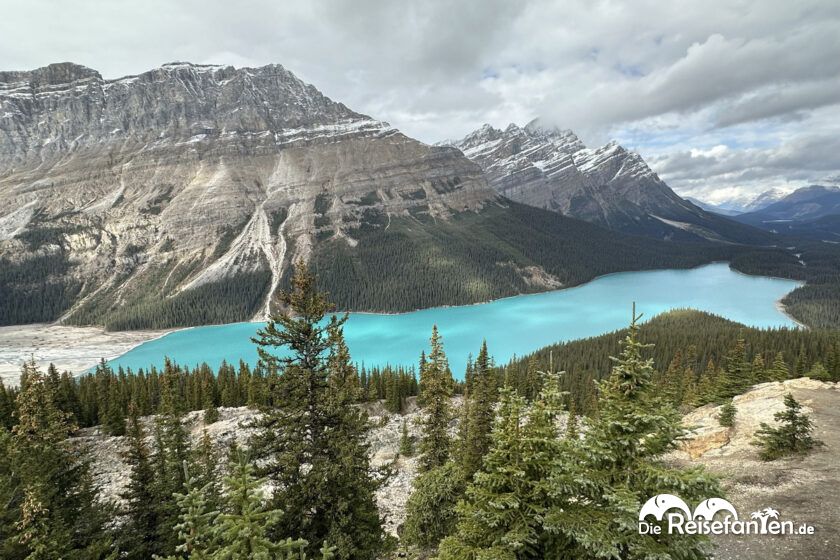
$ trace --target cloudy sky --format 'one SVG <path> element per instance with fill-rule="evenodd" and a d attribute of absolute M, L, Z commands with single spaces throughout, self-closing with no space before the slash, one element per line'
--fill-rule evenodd
<path fill-rule="evenodd" d="M 138 73 L 166 62 L 181 60 L 251 66 L 279 62 L 328 95 L 427 142 L 460 137 L 487 121 L 497 127 L 538 118 L 575 131 L 590 145 L 614 139 L 639 152 L 679 192 L 717 202 L 774 187 L 789 189 L 812 182 L 840 181 L 840 3 L 836 1 L 715 0 L 618 2 L 554 0 L 413 1 L 363 0 L 294 2 L 286 0 L 130 0 L 16 0 L 4 1 L 0 23 L 0 67 L 20 71 L 67 59 L 98 69 L 107 79 Z"/>

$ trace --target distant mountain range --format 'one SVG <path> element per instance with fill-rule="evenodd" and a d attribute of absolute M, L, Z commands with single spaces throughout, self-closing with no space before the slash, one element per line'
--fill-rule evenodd
<path fill-rule="evenodd" d="M 728 216 L 732 216 L 744 213 L 758 211 L 780 200 L 789 194 L 790 191 L 775 188 L 762 192 L 757 195 L 743 195 L 716 203 L 712 203 L 698 199 L 694 197 L 686 196 L 686 199 L 706 210 Z"/>
<path fill-rule="evenodd" d="M 707 213 L 675 196 L 637 156 L 614 144 L 588 151 L 570 134 L 538 128 L 509 129 L 499 141 L 512 155 L 543 146 L 544 154 L 522 170 L 536 179 L 520 182 L 501 169 L 490 169 L 491 189 L 481 168 L 456 148 L 426 145 L 383 123 L 331 100 L 278 64 L 252 68 L 172 63 L 139 75 L 106 81 L 94 70 L 69 62 L 23 72 L 0 72 L 0 318 L 0 324 L 61 320 L 78 324 L 103 324 L 112 329 L 154 328 L 263 318 L 272 308 L 273 295 L 287 282 L 292 263 L 308 260 L 341 309 L 400 311 L 443 304 L 460 304 L 576 284 L 611 271 L 692 265 L 728 256 L 727 247 L 686 247 L 623 235 L 543 209 L 560 210 L 621 231 L 645 233 L 661 238 L 737 240 L 756 230 Z M 483 129 L 464 149 L 484 166 L 505 153 L 487 144 L 501 132 Z M 574 194 L 555 193 L 556 178 L 569 176 Z M 532 192 L 531 183 L 552 187 L 544 199 Z"/>
<path fill-rule="evenodd" d="M 743 223 L 781 233 L 787 233 L 840 242 L 840 187 L 813 185 L 801 188 L 775 202 L 755 211 L 739 215 L 735 219 Z"/>
<path fill-rule="evenodd" d="M 653 172 L 640 155 L 627 150 L 613 141 L 597 149 L 588 149 L 572 131 L 544 126 L 537 119 L 522 127 L 512 124 L 502 130 L 485 125 L 460 140 L 449 142 L 482 167 L 491 186 L 499 193 L 512 200 L 597 224 L 619 232 L 670 240 L 760 243 L 767 240 L 764 234 L 702 209 L 679 196 Z"/>

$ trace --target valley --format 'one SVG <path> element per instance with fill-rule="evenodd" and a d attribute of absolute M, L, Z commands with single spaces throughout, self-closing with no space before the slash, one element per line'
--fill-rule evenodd
<path fill-rule="evenodd" d="M 728 147 L 668 154 L 635 151 L 636 131 L 609 142 L 584 125 L 579 134 L 539 118 L 501 128 L 485 124 L 457 141 L 426 142 L 329 97 L 280 64 L 242 66 L 174 62 L 116 79 L 74 62 L 60 62 L 25 71 L 0 71 L 0 502 L 0 558 L 266 558 L 356 560 L 709 558 L 714 551 L 702 537 L 643 533 L 636 526 L 654 496 L 678 494 L 694 504 L 726 497 L 742 508 L 776 505 L 805 518 L 823 498 L 835 503 L 837 384 L 840 380 L 840 256 L 837 188 L 818 185 L 748 197 L 735 187 L 722 207 L 679 196 L 669 181 L 707 191 L 701 180 L 674 173 L 671 158 L 707 169 Z M 822 559 L 838 540 L 831 534 L 814 541 L 711 539 L 719 558 L 766 558 L 752 544 L 773 545 L 774 554 Z M 368 107 L 394 113 L 394 105 L 369 93 Z M 836 515 L 815 523 L 828 534 L 837 527 Z M 484 86 L 500 78 L 494 69 L 484 68 Z M 628 79 L 644 70 L 617 66 Z M 324 91 L 342 91 L 327 79 Z"/>

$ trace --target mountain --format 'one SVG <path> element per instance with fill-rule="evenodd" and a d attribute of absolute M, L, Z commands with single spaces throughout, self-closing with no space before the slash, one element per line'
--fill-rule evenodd
<path fill-rule="evenodd" d="M 279 65 L 250 68 L 173 63 L 138 75 L 108 81 L 94 70 L 67 62 L 25 72 L 0 72 L 0 295 L 0 324 L 61 320 L 76 324 L 103 324 L 112 329 L 153 328 L 264 318 L 278 288 L 286 284 L 292 262 L 309 261 L 341 309 L 391 311 L 472 302 L 571 285 L 610 271 L 671 266 L 691 266 L 721 256 L 719 249 L 686 250 L 619 236 L 588 224 L 508 201 L 488 186 L 480 167 L 451 147 L 428 146 L 324 96 Z"/>
<path fill-rule="evenodd" d="M 741 193 L 730 197 L 716 203 L 712 203 L 699 200 L 693 197 L 686 196 L 685 198 L 705 210 L 729 216 L 737 215 L 744 213 L 757 211 L 785 197 L 790 192 L 779 188 L 775 188 L 763 192 L 757 195 L 749 193 Z"/>
<path fill-rule="evenodd" d="M 742 213 L 755 212 L 763 209 L 787 196 L 789 192 L 778 188 L 774 188 L 763 192 L 751 200 L 740 206 L 739 211 Z"/>
<path fill-rule="evenodd" d="M 679 197 L 651 170 L 640 156 L 613 142 L 596 149 L 588 149 L 572 131 L 548 127 L 535 120 L 523 127 L 512 124 L 502 131 L 486 125 L 452 144 L 484 169 L 490 184 L 497 192 L 512 200 L 588 221 L 623 233 L 638 234 L 660 239 L 690 241 L 757 242 L 767 241 L 763 234 L 706 211 Z"/>
<path fill-rule="evenodd" d="M 711 212 L 725 216 L 733 216 L 739 214 L 740 212 L 724 206 L 708 203 L 692 197 L 685 196 L 684 199 L 698 207 L 708 212 Z"/>
<path fill-rule="evenodd" d="M 736 219 L 741 222 L 773 231 L 835 241 L 840 240 L 840 187 L 813 185 L 801 188 L 760 210 L 740 215 Z"/>

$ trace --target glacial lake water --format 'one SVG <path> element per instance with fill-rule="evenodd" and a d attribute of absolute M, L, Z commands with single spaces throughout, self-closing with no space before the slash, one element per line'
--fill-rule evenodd
<path fill-rule="evenodd" d="M 352 313 L 345 327 L 345 335 L 354 361 L 367 366 L 391 364 L 416 365 L 421 351 L 428 348 L 428 339 L 433 325 L 438 324 L 454 376 L 462 378 L 468 354 L 477 354 L 483 338 L 497 363 L 505 363 L 515 355 L 521 356 L 552 343 L 598 335 L 627 326 L 633 301 L 646 319 L 674 308 L 692 308 L 710 312 L 750 326 L 761 327 L 795 326 L 794 322 L 777 308 L 777 301 L 801 283 L 789 280 L 745 275 L 731 270 L 726 263 L 715 263 L 692 269 L 617 273 L 601 277 L 578 287 L 538 294 L 516 296 L 482 304 L 436 308 L 400 314 Z M 109 362 L 114 366 L 137 368 L 162 367 L 166 355 L 179 364 L 193 366 L 205 362 L 215 369 L 224 360 L 236 363 L 241 359 L 253 365 L 257 360 L 256 348 L 249 340 L 263 323 L 236 323 L 183 329 L 145 343 Z"/>

